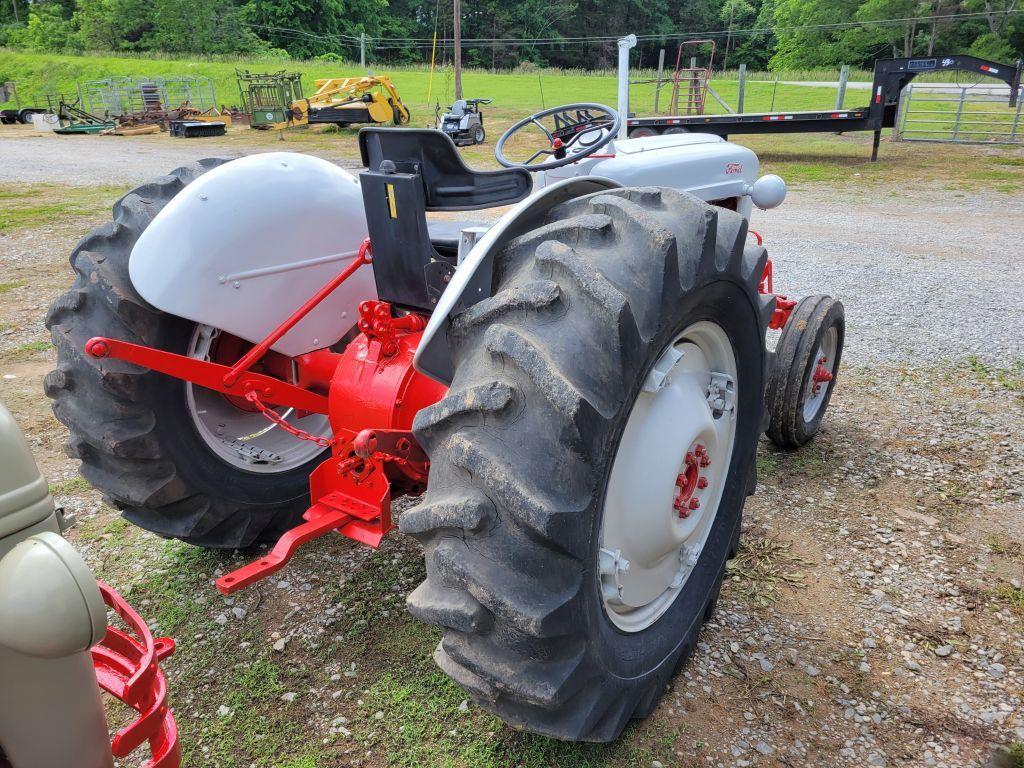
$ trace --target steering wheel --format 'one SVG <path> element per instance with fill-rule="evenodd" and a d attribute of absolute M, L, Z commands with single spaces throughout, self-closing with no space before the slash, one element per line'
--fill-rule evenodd
<path fill-rule="evenodd" d="M 556 168 L 575 162 L 592 154 L 606 145 L 617 135 L 621 124 L 621 117 L 617 111 L 605 105 L 594 103 L 574 103 L 538 112 L 518 122 L 505 131 L 499 139 L 494 150 L 495 157 L 502 166 L 510 168 L 522 168 L 532 172 Z M 541 129 L 550 146 L 538 150 L 524 161 L 510 161 L 504 154 L 505 144 L 515 135 L 532 125 Z M 553 131 L 543 124 L 543 120 L 550 117 L 554 125 Z M 552 159 L 535 162 L 546 155 Z"/>

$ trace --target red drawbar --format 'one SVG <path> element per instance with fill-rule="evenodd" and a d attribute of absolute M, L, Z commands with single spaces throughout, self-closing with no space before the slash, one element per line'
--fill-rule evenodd
<path fill-rule="evenodd" d="M 102 689 L 138 712 L 138 718 L 117 732 L 112 739 L 112 754 L 119 758 L 125 758 L 145 742 L 149 742 L 152 758 L 144 763 L 143 768 L 180 768 L 181 753 L 176 722 L 166 703 L 167 691 L 166 679 L 159 667 L 159 661 L 173 654 L 175 647 L 171 638 L 154 638 L 145 622 L 131 606 L 105 583 L 97 581 L 105 603 L 125 622 L 132 634 L 110 626 L 103 640 L 92 649 L 91 653 L 98 683 Z"/>

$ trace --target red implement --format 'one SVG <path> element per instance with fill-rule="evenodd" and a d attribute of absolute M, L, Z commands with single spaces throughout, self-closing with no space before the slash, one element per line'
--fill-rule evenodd
<path fill-rule="evenodd" d="M 111 747 L 114 757 L 125 758 L 145 742 L 149 742 L 152 758 L 144 763 L 143 768 L 180 768 L 181 753 L 176 722 L 166 703 L 167 681 L 159 666 L 159 661 L 173 654 L 175 647 L 171 638 L 154 638 L 145 622 L 133 608 L 111 588 L 103 582 L 97 582 L 105 603 L 123 620 L 134 635 L 111 626 L 107 628 L 106 637 L 91 650 L 98 683 L 103 690 L 139 712 L 139 717 L 114 735 Z"/>

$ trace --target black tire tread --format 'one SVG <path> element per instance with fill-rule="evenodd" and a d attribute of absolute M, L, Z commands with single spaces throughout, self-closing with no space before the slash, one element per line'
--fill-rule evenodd
<path fill-rule="evenodd" d="M 190 182 L 228 159 L 211 158 L 193 163 L 134 188 L 113 205 L 113 220 L 96 228 L 76 246 L 69 259 L 76 276 L 71 288 L 52 302 L 45 321 L 57 353 L 57 367 L 44 378 L 44 393 L 53 400 L 53 413 L 69 430 L 67 454 L 81 460 L 81 474 L 132 522 L 152 531 L 203 546 L 237 548 L 276 537 L 294 522 L 295 511 L 269 505 L 259 509 L 246 509 L 238 503 L 195 493 L 181 476 L 161 442 L 155 413 L 147 397 L 147 381 L 158 375 L 117 360 L 97 361 L 84 353 L 84 343 L 93 336 L 107 336 L 145 344 L 163 322 L 181 322 L 154 309 L 135 291 L 128 276 L 127 261 L 134 243 L 156 214 Z"/>
<path fill-rule="evenodd" d="M 692 652 L 701 623 L 698 619 L 674 661 L 635 684 L 610 684 L 588 654 L 587 640 L 579 633 L 587 541 L 586 514 L 600 480 L 584 458 L 598 450 L 602 434 L 592 424 L 605 424 L 626 405 L 629 388 L 618 380 L 645 357 L 672 305 L 710 280 L 729 280 L 743 287 L 758 315 L 762 343 L 775 300 L 758 300 L 757 289 L 766 258 L 765 249 L 746 245 L 746 223 L 739 215 L 713 207 L 678 191 L 645 188 L 614 190 L 568 201 L 551 210 L 547 224 L 511 242 L 494 260 L 496 294 L 455 319 L 449 339 L 456 371 L 448 397 L 417 415 L 413 430 L 432 459 L 428 489 L 420 504 L 400 516 L 399 527 L 424 543 L 428 578 L 408 599 L 413 615 L 446 628 L 434 657 L 439 666 L 478 701 L 513 726 L 563 739 L 605 741 L 616 738 L 631 718 L 645 715 L 655 705 L 675 667 Z M 709 616 L 725 567 L 699 616 Z M 743 447 L 753 461 L 755 442 Z"/>

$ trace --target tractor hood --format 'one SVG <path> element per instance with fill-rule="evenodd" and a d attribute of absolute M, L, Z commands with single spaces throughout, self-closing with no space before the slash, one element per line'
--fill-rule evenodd
<path fill-rule="evenodd" d="M 633 154 L 694 145 L 723 143 L 723 139 L 713 134 L 691 133 L 681 133 L 638 138 L 616 140 L 613 145 L 615 154 Z"/>
<path fill-rule="evenodd" d="M 728 142 L 715 135 L 696 133 L 680 133 L 614 141 L 605 152 L 572 164 L 538 174 L 537 185 L 544 186 L 569 178 L 595 175 L 614 179 L 624 186 L 661 186 L 681 189 L 709 202 L 748 195 L 747 187 L 757 180 L 759 165 L 757 157 L 750 149 Z"/>

